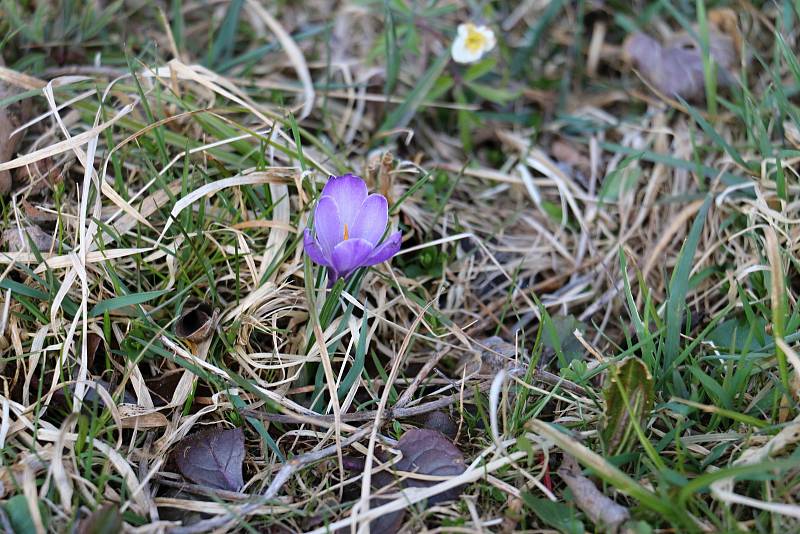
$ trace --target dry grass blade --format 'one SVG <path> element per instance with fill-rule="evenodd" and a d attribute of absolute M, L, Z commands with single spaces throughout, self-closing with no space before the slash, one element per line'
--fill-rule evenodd
<path fill-rule="evenodd" d="M 248 0 L 248 5 L 253 11 L 270 29 L 276 36 L 289 57 L 290 60 L 295 69 L 299 79 L 303 86 L 304 100 L 299 118 L 303 119 L 309 116 L 313 109 L 315 97 L 314 89 L 309 70 L 302 52 L 296 45 L 291 37 L 277 20 L 258 2 L 254 0 Z"/>
<path fill-rule="evenodd" d="M 411 2 L 173 2 L 169 9 L 123 2 L 1 2 L 0 96 L 0 209 L 0 526 L 16 532 L 65 532 L 105 522 L 127 532 L 337 531 L 578 531 L 587 527 L 663 531 L 789 529 L 797 513 L 796 403 L 800 389 L 800 279 L 794 258 L 800 253 L 798 50 L 800 35 L 790 2 L 706 11 L 705 3 L 498 2 L 479 12 L 462 0 L 443 4 Z M 356 223 L 364 203 L 337 212 L 340 229 L 316 217 L 321 188 L 330 175 L 363 176 L 368 191 L 387 199 L 388 223 L 366 235 Z M 240 475 L 207 458 L 218 476 L 188 481 L 174 457 L 206 430 L 233 432 Z M 383 229 L 402 247 L 396 257 L 354 272 L 342 284 L 324 288 L 334 249 L 381 247 Z M 471 65 L 454 61 L 453 40 L 473 22 L 493 46 Z M 446 479 L 414 471 L 431 459 L 464 458 Z M 303 231 L 332 230 L 320 264 Z M 419 459 L 406 440 L 435 430 L 445 433 L 421 448 L 431 458 Z M 626 50 L 652 91 L 645 90 L 624 60 Z M 688 97 L 706 101 L 706 111 L 685 104 Z M 581 474 L 569 457 L 591 470 Z"/>

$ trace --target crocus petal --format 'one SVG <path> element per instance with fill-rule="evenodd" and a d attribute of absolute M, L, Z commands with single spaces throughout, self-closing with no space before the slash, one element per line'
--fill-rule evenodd
<path fill-rule="evenodd" d="M 331 177 L 323 188 L 322 196 L 328 196 L 332 197 L 338 207 L 342 223 L 352 227 L 358 209 L 367 197 L 368 192 L 365 182 L 360 178 L 351 174 L 335 177 Z"/>
<path fill-rule="evenodd" d="M 397 231 L 387 237 L 385 241 L 375 249 L 366 261 L 364 261 L 363 265 L 368 266 L 378 264 L 390 259 L 400 250 L 401 245 L 402 231 Z"/>
<path fill-rule="evenodd" d="M 362 266 L 364 262 L 373 250 L 373 246 L 370 242 L 363 239 L 349 239 L 339 243 L 334 249 L 331 258 L 331 265 L 338 273 L 340 277 L 345 277 L 356 268 Z"/>
<path fill-rule="evenodd" d="M 352 225 L 349 229 L 349 237 L 365 239 L 374 245 L 377 245 L 384 233 L 388 219 L 388 204 L 386 198 L 378 194 L 372 194 L 363 202 Z"/>
<path fill-rule="evenodd" d="M 330 266 L 330 262 L 323 253 L 321 248 L 314 238 L 310 229 L 305 229 L 304 234 L 304 249 L 312 261 L 323 266 Z"/>
<path fill-rule="evenodd" d="M 343 238 L 343 227 L 335 200 L 329 196 L 322 196 L 318 202 L 315 212 L 314 221 L 314 227 L 318 241 L 321 247 L 322 252 L 325 256 L 330 257 L 334 248 Z"/>

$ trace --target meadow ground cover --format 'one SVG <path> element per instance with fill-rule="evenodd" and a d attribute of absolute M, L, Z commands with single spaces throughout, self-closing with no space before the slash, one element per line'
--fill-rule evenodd
<path fill-rule="evenodd" d="M 800 46 L 800 4 L 791 0 L 765 2 L 364 0 L 339 2 L 0 0 L 0 528 L 8 532 L 422 532 L 794 532 L 800 528 L 800 332 L 800 201 Z"/>

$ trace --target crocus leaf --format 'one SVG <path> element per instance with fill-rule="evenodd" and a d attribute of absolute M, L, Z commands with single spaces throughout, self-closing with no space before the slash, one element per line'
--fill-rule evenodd
<path fill-rule="evenodd" d="M 654 381 L 645 364 L 639 358 L 629 357 L 610 368 L 608 381 L 603 392 L 605 400 L 605 413 L 603 429 L 601 434 L 607 455 L 613 456 L 626 452 L 635 439 L 635 433 L 633 422 L 640 424 L 652 408 L 654 399 Z"/>
<path fill-rule="evenodd" d="M 117 534 L 122 531 L 123 524 L 123 520 L 118 506 L 108 503 L 95 511 L 79 524 L 78 534 Z"/>
<path fill-rule="evenodd" d="M 462 474 L 466 469 L 464 457 L 457 447 L 443 434 L 437 430 L 415 428 L 405 432 L 398 442 L 397 447 L 403 454 L 403 458 L 395 465 L 395 469 L 400 471 L 439 476 L 456 476 Z M 456 498 L 460 493 L 460 488 L 454 488 L 427 499 L 430 505 Z M 428 480 L 422 480 L 409 477 L 405 479 L 405 486 L 410 487 L 431 487 L 439 482 Z"/>
<path fill-rule="evenodd" d="M 239 428 L 226 430 L 215 428 L 196 433 L 179 442 L 174 455 L 176 463 L 181 473 L 193 482 L 202 485 L 230 491 L 238 491 L 243 485 L 242 466 L 245 454 L 243 431 Z"/>

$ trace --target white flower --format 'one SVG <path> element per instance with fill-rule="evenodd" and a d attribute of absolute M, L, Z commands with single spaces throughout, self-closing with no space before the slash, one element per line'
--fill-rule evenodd
<path fill-rule="evenodd" d="M 492 49 L 496 43 L 494 32 L 486 26 L 477 26 L 472 23 L 467 23 L 458 25 L 457 36 L 453 43 L 451 51 L 454 61 L 458 63 L 473 63 L 479 60 L 484 54 Z"/>

